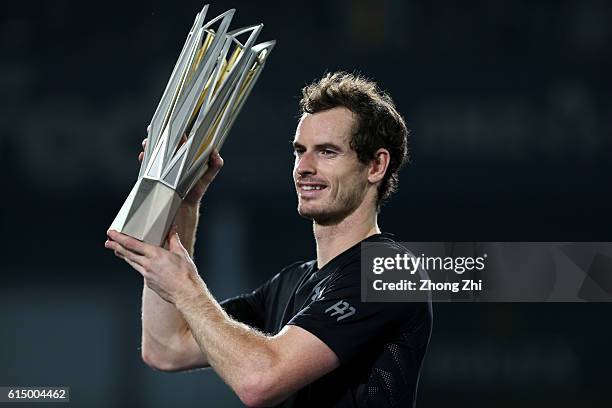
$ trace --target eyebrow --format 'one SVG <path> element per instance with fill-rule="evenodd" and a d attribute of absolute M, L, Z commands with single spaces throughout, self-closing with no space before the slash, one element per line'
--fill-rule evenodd
<path fill-rule="evenodd" d="M 332 143 L 323 143 L 321 144 L 317 144 L 313 147 L 317 150 L 323 150 L 328 149 L 332 150 L 341 151 L 343 150 L 342 147 Z M 301 144 L 297 142 L 292 142 L 293 148 L 295 149 L 299 148 L 306 149 L 306 147 Z"/>

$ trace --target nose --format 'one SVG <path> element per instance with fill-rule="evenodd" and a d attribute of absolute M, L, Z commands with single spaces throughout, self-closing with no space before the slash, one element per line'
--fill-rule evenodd
<path fill-rule="evenodd" d="M 314 154 L 311 152 L 304 152 L 300 156 L 296 158 L 296 162 L 295 166 L 296 174 L 303 177 L 316 174 L 316 168 Z"/>

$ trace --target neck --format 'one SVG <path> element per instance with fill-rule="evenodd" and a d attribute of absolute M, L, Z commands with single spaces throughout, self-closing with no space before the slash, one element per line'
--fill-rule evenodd
<path fill-rule="evenodd" d="M 321 225 L 313 221 L 313 227 L 317 250 L 317 265 L 319 269 L 325 265 L 335 257 L 364 239 L 372 235 L 381 233 L 377 223 L 377 214 L 375 206 L 361 206 L 339 223 L 334 225 Z"/>

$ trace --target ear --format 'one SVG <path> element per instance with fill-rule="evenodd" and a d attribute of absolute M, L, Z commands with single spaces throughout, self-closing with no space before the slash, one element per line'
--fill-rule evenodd
<path fill-rule="evenodd" d="M 387 149 L 383 148 L 380 148 L 375 152 L 374 157 L 370 163 L 368 171 L 368 181 L 373 184 L 377 183 L 383 179 L 389 164 L 390 159 L 390 155 Z"/>

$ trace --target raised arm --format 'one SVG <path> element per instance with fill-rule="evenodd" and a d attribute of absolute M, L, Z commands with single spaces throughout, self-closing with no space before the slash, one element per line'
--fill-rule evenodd
<path fill-rule="evenodd" d="M 187 323 L 174 305 L 162 299 L 159 295 L 149 288 L 145 278 L 143 287 L 142 302 L 142 358 L 151 367 L 166 371 L 175 371 L 208 366 L 206 358 L 195 340 Z M 185 246 L 190 257 L 193 257 L 196 231 L 198 224 L 200 201 L 206 190 L 223 165 L 223 160 L 215 150 L 211 156 L 209 169 L 189 193 L 181 205 L 174 222 L 176 230 Z M 143 150 L 146 145 L 146 138 L 143 142 Z M 140 161 L 143 156 L 142 151 L 139 156 Z"/>
<path fill-rule="evenodd" d="M 148 286 L 145 279 L 143 283 L 142 304 L 142 359 L 150 366 L 157 369 L 167 371 L 176 371 L 207 366 L 207 360 L 194 339 L 190 329 L 185 320 L 173 304 L 165 301 Z M 176 220 L 178 233 L 185 241 L 188 246 L 190 255 L 193 256 L 193 248 L 198 220 L 199 206 L 184 206 L 180 209 Z"/>
<path fill-rule="evenodd" d="M 265 406 L 277 404 L 293 393 L 339 366 L 340 362 L 337 356 L 325 343 L 305 329 L 295 326 L 287 326 L 274 336 L 266 335 L 232 319 L 215 300 L 200 277 L 188 252 L 181 244 L 178 234 L 172 233 L 168 236 L 168 250 L 147 244 L 115 231 L 109 231 L 110 247 L 144 277 L 149 287 L 164 300 L 174 305 L 189 326 L 193 340 L 203 352 L 207 361 L 247 406 Z"/>

